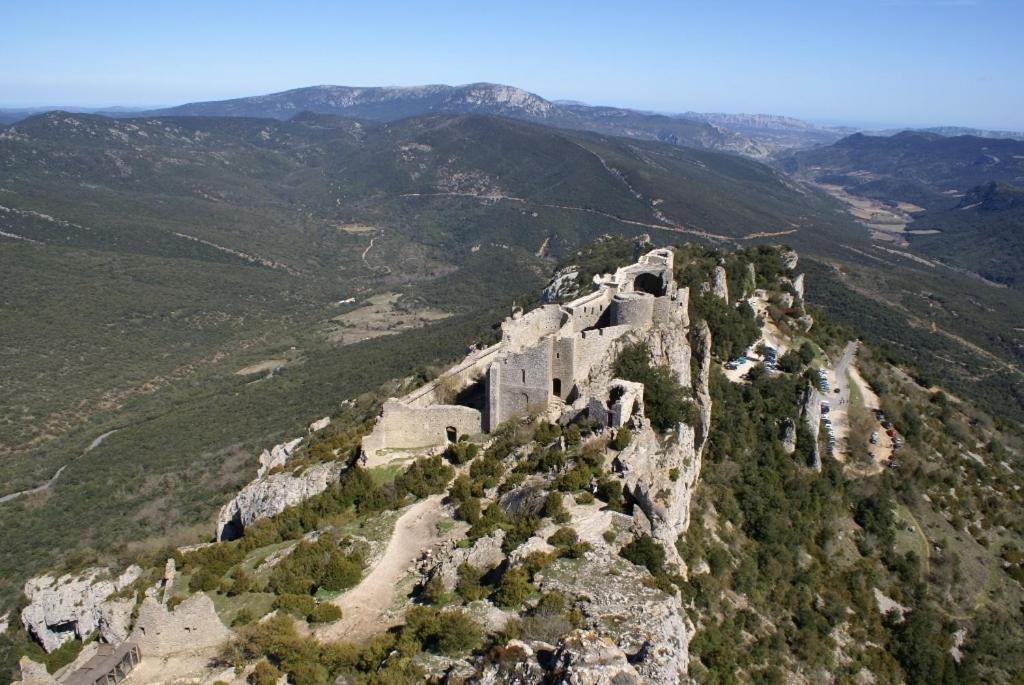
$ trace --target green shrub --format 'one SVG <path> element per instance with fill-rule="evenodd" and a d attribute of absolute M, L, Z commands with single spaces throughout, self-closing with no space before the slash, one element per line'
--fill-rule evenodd
<path fill-rule="evenodd" d="M 651 574 L 657 576 L 663 574 L 666 557 L 665 551 L 658 542 L 648 535 L 644 535 L 624 546 L 620 551 L 620 555 L 635 564 L 645 566 Z"/>
<path fill-rule="evenodd" d="M 514 608 L 520 606 L 529 596 L 533 590 L 527 571 L 519 567 L 511 567 L 503 574 L 494 598 L 497 605 L 506 608 Z"/>
<path fill-rule="evenodd" d="M 231 623 L 232 627 L 244 626 L 256 619 L 253 613 L 248 607 L 244 607 L 238 611 Z"/>
<path fill-rule="evenodd" d="M 308 616 L 308 620 L 313 623 L 331 623 L 340 620 L 343 614 L 341 609 L 332 603 L 328 602 L 322 602 L 317 604 L 312 613 Z"/>
<path fill-rule="evenodd" d="M 547 542 L 555 547 L 570 547 L 578 542 L 578 536 L 575 530 L 570 527 L 562 527 L 548 537 Z"/>
<path fill-rule="evenodd" d="M 555 520 L 555 522 L 565 522 L 568 518 L 568 512 L 565 508 L 563 502 L 563 495 L 559 492 L 550 492 L 546 498 L 543 512 L 543 516 Z"/>
<path fill-rule="evenodd" d="M 630 443 L 632 439 L 632 431 L 627 427 L 623 425 L 616 433 L 611 443 L 612 446 L 615 450 L 620 451 L 626 448 Z"/>
<path fill-rule="evenodd" d="M 281 671 L 265 660 L 258 661 L 253 672 L 249 677 L 247 681 L 250 685 L 276 685 L 282 676 Z"/>
<path fill-rule="evenodd" d="M 455 473 L 454 469 L 439 456 L 435 456 L 417 460 L 410 465 L 405 472 L 397 477 L 395 481 L 396 491 L 401 495 L 407 493 L 421 499 L 431 495 L 444 492 Z"/>
<path fill-rule="evenodd" d="M 489 594 L 489 590 L 483 585 L 481 581 L 483 574 L 481 570 L 467 563 L 461 563 L 457 570 L 458 578 L 456 589 L 456 593 L 464 600 L 468 602 L 479 600 L 484 598 Z"/>
<path fill-rule="evenodd" d="M 316 603 L 313 597 L 309 595 L 299 594 L 283 594 L 276 597 L 274 601 L 274 608 L 287 612 L 297 617 L 304 618 L 312 613 L 316 607 Z"/>
<path fill-rule="evenodd" d="M 609 510 L 620 512 L 624 510 L 625 503 L 623 495 L 623 487 L 619 480 L 612 478 L 602 478 L 598 483 L 596 497 L 607 503 Z"/>
<path fill-rule="evenodd" d="M 469 462 L 477 456 L 479 452 L 479 447 L 477 444 L 461 440 L 448 447 L 445 454 L 448 460 L 454 464 L 459 465 Z"/>

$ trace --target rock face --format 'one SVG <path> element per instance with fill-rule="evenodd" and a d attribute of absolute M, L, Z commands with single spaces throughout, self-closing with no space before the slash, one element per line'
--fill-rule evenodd
<path fill-rule="evenodd" d="M 109 579 L 109 570 L 102 568 L 88 569 L 77 575 L 66 575 L 56 578 L 46 575 L 30 579 L 23 589 L 29 603 L 21 612 L 22 624 L 49 653 L 75 637 L 82 639 L 98 629 L 109 642 L 122 639 L 127 630 L 134 601 L 128 599 L 107 601 L 110 596 L 128 587 L 141 575 L 141 569 L 133 564 L 115 579 Z"/>
<path fill-rule="evenodd" d="M 631 656 L 629 661 L 640 679 L 632 681 L 653 685 L 676 685 L 687 680 L 689 655 L 688 647 L 694 628 L 687 618 L 678 597 L 647 586 L 643 581 L 650 576 L 645 569 L 618 557 L 588 551 L 579 567 L 572 568 L 560 561 L 537 575 L 537 583 L 543 591 L 556 590 L 576 599 L 575 604 L 583 615 L 582 629 L 595 632 L 597 637 L 610 639 L 611 644 L 602 640 L 605 653 L 620 651 Z M 553 682 L 607 682 L 584 680 L 554 680 Z M 596 643 L 588 638 L 581 646 Z"/>
<path fill-rule="evenodd" d="M 783 252 L 781 256 L 783 264 L 787 269 L 791 270 L 797 268 L 799 256 L 797 252 L 793 250 L 788 250 Z"/>
<path fill-rule="evenodd" d="M 45 666 L 32 660 L 26 656 L 22 656 L 19 661 L 19 666 L 21 677 L 19 681 L 15 681 L 10 685 L 57 685 L 58 681 L 54 677 L 50 675 Z"/>
<path fill-rule="evenodd" d="M 218 646 L 231 635 L 231 631 L 222 624 L 215 611 L 212 600 L 203 592 L 191 596 L 171 611 L 151 597 L 147 597 L 141 605 L 135 627 L 131 637 L 140 647 L 143 654 L 147 656 L 165 657 L 176 653 L 198 651 Z"/>
<path fill-rule="evenodd" d="M 506 559 L 501 547 L 506 531 L 499 529 L 490 535 L 480 538 L 469 549 L 457 547 L 454 542 L 450 541 L 430 559 L 426 559 L 421 565 L 421 571 L 429 578 L 439 576 L 447 591 L 454 591 L 458 580 L 458 568 L 462 563 L 467 563 L 485 572 L 501 564 Z"/>
<path fill-rule="evenodd" d="M 592 631 L 577 630 L 565 636 L 560 642 L 555 657 L 555 664 L 552 682 L 569 685 L 639 685 L 643 682 L 635 668 L 630 664 L 624 652 Z"/>
<path fill-rule="evenodd" d="M 309 425 L 308 430 L 310 433 L 314 433 L 324 429 L 330 425 L 331 420 L 330 416 L 327 416 L 313 422 Z"/>
<path fill-rule="evenodd" d="M 671 312 L 667 325 L 654 328 L 643 338 L 649 347 L 654 361 L 668 366 L 679 383 L 684 387 L 691 387 L 691 351 L 687 335 L 689 324 L 688 308 L 689 290 L 681 287 L 677 292 L 677 299 L 683 304 Z"/>
<path fill-rule="evenodd" d="M 792 283 L 795 290 L 797 294 L 802 302 L 805 298 L 805 283 L 804 274 L 802 273 L 795 277 Z"/>
<path fill-rule="evenodd" d="M 780 439 L 782 443 L 784 451 L 788 454 L 792 454 L 795 450 L 796 444 L 796 427 L 793 421 L 789 419 L 785 419 L 782 424 L 780 434 Z"/>
<path fill-rule="evenodd" d="M 817 470 L 821 470 L 821 460 L 818 448 L 821 414 L 821 399 L 819 394 L 809 385 L 805 388 L 801 412 L 802 418 L 809 432 L 812 441 L 810 455 L 810 465 Z"/>
<path fill-rule="evenodd" d="M 544 303 L 552 303 L 568 297 L 572 297 L 578 293 L 580 286 L 578 281 L 579 273 L 576 267 L 569 266 L 559 271 L 544 289 L 541 296 Z"/>
<path fill-rule="evenodd" d="M 545 682 L 547 675 L 544 668 L 539 664 L 536 653 L 532 647 L 526 643 L 519 640 L 512 640 L 496 650 L 496 654 L 499 658 L 485 666 L 479 676 L 471 678 L 468 682 L 478 685 L 536 685 Z"/>
<path fill-rule="evenodd" d="M 247 485 L 227 504 L 220 510 L 216 532 L 217 540 L 230 540 L 240 536 L 245 527 L 260 519 L 268 518 L 284 511 L 287 507 L 297 505 L 305 500 L 326 490 L 328 486 L 337 481 L 341 471 L 341 464 L 334 461 L 312 465 L 299 475 L 280 473 L 258 478 Z"/>
<path fill-rule="evenodd" d="M 711 293 L 715 296 L 727 302 L 729 301 L 728 289 L 725 268 L 720 265 L 715 267 L 712 275 L 711 288 Z"/>
<path fill-rule="evenodd" d="M 297 446 L 302 442 L 302 438 L 298 438 L 275 446 L 269 450 L 264 450 L 259 457 L 260 466 L 258 470 L 258 476 L 262 477 L 271 470 L 277 467 L 285 465 Z M 312 424 L 309 429 L 313 430 Z M 327 421 L 329 425 L 329 417 Z"/>

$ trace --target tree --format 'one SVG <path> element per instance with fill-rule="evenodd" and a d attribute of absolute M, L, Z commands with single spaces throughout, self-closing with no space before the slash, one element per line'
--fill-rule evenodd
<path fill-rule="evenodd" d="M 456 589 L 456 593 L 466 601 L 469 602 L 479 600 L 487 596 L 488 590 L 481 582 L 482 574 L 481 570 L 467 563 L 461 563 L 457 570 L 458 578 Z"/>
<path fill-rule="evenodd" d="M 520 606 L 529 596 L 533 589 L 529 581 L 528 573 L 520 567 L 512 567 L 507 570 L 501 580 L 495 595 L 495 602 L 500 606 L 506 608 L 514 608 Z"/>

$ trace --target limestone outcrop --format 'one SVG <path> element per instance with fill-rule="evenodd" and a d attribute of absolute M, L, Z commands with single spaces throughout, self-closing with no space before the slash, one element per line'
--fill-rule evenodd
<path fill-rule="evenodd" d="M 783 264 L 786 269 L 792 270 L 796 268 L 798 264 L 799 256 L 795 250 L 787 250 L 782 252 L 781 256 Z"/>
<path fill-rule="evenodd" d="M 220 646 L 232 633 L 220 620 L 215 611 L 212 600 L 203 592 L 189 597 L 171 611 L 151 597 L 145 598 L 140 608 L 135 628 L 130 638 L 138 644 L 143 654 L 149 657 L 164 657 L 183 652 L 193 652 Z"/>
<path fill-rule="evenodd" d="M 583 618 L 581 629 L 593 632 L 599 642 L 589 638 L 578 646 L 602 644 L 609 654 L 621 652 L 630 656 L 629 660 L 639 677 L 636 681 L 651 685 L 676 685 L 687 680 L 689 655 L 688 646 L 694 630 L 678 597 L 648 586 L 644 581 L 647 571 L 620 558 L 588 551 L 579 566 L 570 573 L 560 572 L 559 563 L 539 573 L 535 581 L 544 592 L 556 590 L 574 598 Z M 605 682 L 582 680 L 556 680 L 553 682 Z"/>
<path fill-rule="evenodd" d="M 558 301 L 565 298 L 575 296 L 578 292 L 580 288 L 579 279 L 579 273 L 576 267 L 571 266 L 558 271 L 542 292 L 541 298 L 543 303 L 550 303 Z"/>
<path fill-rule="evenodd" d="M 126 634 L 133 604 L 131 599 L 107 600 L 113 595 L 131 585 L 141 574 L 141 567 L 132 565 L 116 578 L 111 578 L 108 568 L 92 568 L 75 575 L 68 574 L 57 578 L 45 575 L 30 579 L 24 586 L 24 593 L 29 602 L 21 613 L 22 623 L 48 653 L 75 638 L 83 639 L 98 629 L 105 638 L 113 641 Z"/>
<path fill-rule="evenodd" d="M 791 419 L 784 419 L 781 426 L 780 435 L 780 439 L 782 443 L 784 451 L 788 454 L 792 454 L 795 450 L 796 446 L 796 425 Z"/>
<path fill-rule="evenodd" d="M 818 448 L 818 444 L 821 416 L 821 397 L 809 384 L 804 391 L 801 413 L 802 419 L 811 437 L 810 454 L 810 465 L 817 470 L 821 470 L 821 460 Z"/>
<path fill-rule="evenodd" d="M 804 275 L 805 274 L 801 273 L 794 278 L 792 283 L 797 295 L 802 302 L 805 298 L 805 280 Z"/>
<path fill-rule="evenodd" d="M 326 416 L 311 423 L 308 427 L 308 432 L 313 433 L 317 432 L 326 428 L 330 425 L 331 421 L 331 416 Z"/>
<path fill-rule="evenodd" d="M 296 447 L 302 442 L 302 438 L 298 438 L 276 445 L 269 450 L 265 450 L 260 454 L 259 459 L 260 466 L 257 474 L 260 478 L 273 469 L 279 467 L 284 466 L 292 455 Z"/>
<path fill-rule="evenodd" d="M 727 302 L 729 301 L 727 280 L 725 268 L 720 265 L 713 270 L 710 290 L 711 294 Z"/>
<path fill-rule="evenodd" d="M 327 462 L 312 465 L 299 474 L 279 473 L 258 478 L 247 485 L 229 502 L 220 510 L 216 531 L 217 540 L 227 540 L 239 537 L 244 529 L 255 521 L 273 516 L 322 492 L 339 478 L 343 466 L 337 462 Z"/>
<path fill-rule="evenodd" d="M 500 658 L 484 666 L 480 674 L 466 681 L 476 685 L 538 685 L 546 681 L 547 673 L 538 661 L 536 652 L 531 645 L 519 640 L 511 640 L 504 646 L 497 648 L 496 653 Z"/>
<path fill-rule="evenodd" d="M 15 681 L 10 685 L 58 685 L 58 681 L 49 673 L 44 665 L 34 661 L 26 656 L 22 656 L 19 660 L 20 680 Z"/>
<path fill-rule="evenodd" d="M 447 591 L 454 591 L 458 581 L 458 567 L 465 562 L 485 572 L 501 564 L 506 559 L 501 547 L 506 531 L 499 529 L 490 535 L 480 538 L 470 548 L 462 548 L 455 545 L 454 541 L 450 541 L 430 558 L 423 560 L 420 570 L 428 578 L 439 577 Z"/>
<path fill-rule="evenodd" d="M 592 631 L 577 630 L 562 638 L 555 654 L 555 664 L 552 682 L 559 684 L 572 685 L 639 685 L 643 682 L 635 668 L 630 664 L 624 652 Z"/>

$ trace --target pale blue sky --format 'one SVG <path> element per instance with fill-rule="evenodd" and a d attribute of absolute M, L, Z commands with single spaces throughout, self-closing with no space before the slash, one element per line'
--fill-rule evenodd
<path fill-rule="evenodd" d="M 824 0 L 801 2 L 609 2 L 449 2 L 229 2 L 181 0 L 159 2 L 0 0 L 5 35 L 0 45 L 0 106 L 51 105 L 158 105 L 259 94 L 314 84 L 403 85 L 489 81 L 521 86 L 545 97 L 668 111 L 766 112 L 867 125 L 963 125 L 1024 130 L 1024 0 Z"/>

